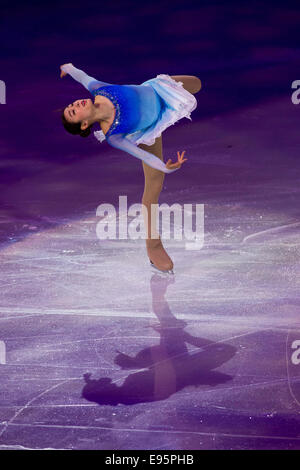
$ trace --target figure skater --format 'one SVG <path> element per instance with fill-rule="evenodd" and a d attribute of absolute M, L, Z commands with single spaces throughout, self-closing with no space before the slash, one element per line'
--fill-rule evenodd
<path fill-rule="evenodd" d="M 117 85 L 97 80 L 69 63 L 60 66 L 60 78 L 69 74 L 74 79 L 83 85 L 94 97 L 94 101 L 85 98 L 76 100 L 63 109 L 62 118 L 64 127 L 69 133 L 83 137 L 89 136 L 93 125 L 99 123 L 101 130 L 94 131 L 95 137 L 101 142 L 105 140 L 112 146 L 122 150 L 142 160 L 145 182 L 142 200 L 146 231 L 146 244 L 147 252 L 151 265 L 159 271 L 173 273 L 173 262 L 165 250 L 156 229 L 156 212 L 151 210 L 151 204 L 158 204 L 159 195 L 162 189 L 165 173 L 172 173 L 180 168 L 183 163 L 188 160 L 184 157 L 185 151 L 177 153 L 177 162 L 173 163 L 171 159 L 164 163 L 162 148 L 162 132 L 168 127 L 184 117 L 191 119 L 190 114 L 197 106 L 197 101 L 193 95 L 201 89 L 201 80 L 195 76 L 171 76 L 162 74 L 139 85 Z"/>

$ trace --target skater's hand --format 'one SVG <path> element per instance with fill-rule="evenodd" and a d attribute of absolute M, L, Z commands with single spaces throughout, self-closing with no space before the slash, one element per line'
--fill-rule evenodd
<path fill-rule="evenodd" d="M 68 74 L 62 70 L 63 65 L 74 65 L 71 63 L 67 63 L 69 64 L 64 64 L 60 66 L 61 73 L 60 74 L 60 78 L 62 78 Z"/>
<path fill-rule="evenodd" d="M 175 169 L 180 168 L 183 163 L 188 160 L 185 158 L 184 160 L 184 155 L 185 151 L 184 151 L 180 154 L 179 150 L 177 153 L 178 159 L 179 160 L 175 163 L 172 163 L 172 160 L 170 159 L 167 161 L 166 166 L 167 169 Z"/>

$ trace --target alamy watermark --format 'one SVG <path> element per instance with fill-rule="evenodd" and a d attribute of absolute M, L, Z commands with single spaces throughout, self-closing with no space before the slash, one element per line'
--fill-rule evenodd
<path fill-rule="evenodd" d="M 6 85 L 4 81 L 0 80 L 0 104 L 6 104 Z"/>
<path fill-rule="evenodd" d="M 286 345 L 287 376 L 289 389 L 292 396 L 300 407 L 300 338 L 300 330 L 290 330 L 287 336 Z"/>
<path fill-rule="evenodd" d="M 118 211 L 112 204 L 106 203 L 100 204 L 97 208 L 96 215 L 102 217 L 96 227 L 96 231 L 98 239 L 144 239 L 151 234 L 151 238 L 158 238 L 160 227 L 160 215 L 162 220 L 161 227 L 161 238 L 166 239 L 172 238 L 172 231 L 174 240 L 186 240 L 185 245 L 185 249 L 190 250 L 198 250 L 202 248 L 204 243 L 204 204 L 183 204 L 175 203 L 170 206 L 166 203 L 160 204 L 151 204 L 151 208 L 141 203 L 132 204 L 128 209 L 127 204 L 127 195 L 119 196 L 119 204 Z M 173 224 L 170 217 L 173 216 Z M 150 226 L 148 230 L 149 222 L 150 220 Z"/>
<path fill-rule="evenodd" d="M 294 80 L 292 83 L 291 88 L 297 90 L 293 92 L 291 96 L 291 100 L 293 104 L 298 105 L 300 102 L 300 80 Z"/>
<path fill-rule="evenodd" d="M 6 364 L 6 346 L 4 341 L 0 340 L 0 365 L 2 365 Z"/>
<path fill-rule="evenodd" d="M 300 340 L 298 339 L 299 340 L 294 340 L 291 344 L 291 349 L 294 350 L 291 354 L 291 361 L 293 365 L 300 365 Z"/>

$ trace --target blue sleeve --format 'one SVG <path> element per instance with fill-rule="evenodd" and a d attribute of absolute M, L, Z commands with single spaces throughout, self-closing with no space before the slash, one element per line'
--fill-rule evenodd
<path fill-rule="evenodd" d="M 145 151 L 134 144 L 128 139 L 121 134 L 114 134 L 111 136 L 106 137 L 107 142 L 112 146 L 126 152 L 143 161 L 147 164 L 153 168 L 161 171 L 165 173 L 172 173 L 180 168 L 172 169 L 167 169 L 165 164 L 158 157 L 154 155 L 149 152 Z"/>
<path fill-rule="evenodd" d="M 79 69 L 78 69 L 71 64 L 66 64 L 61 67 L 61 68 L 64 72 L 68 73 L 71 77 L 83 85 L 86 89 L 92 93 L 94 90 L 102 86 L 111 85 L 110 83 L 100 81 L 88 75 L 83 71 Z"/>

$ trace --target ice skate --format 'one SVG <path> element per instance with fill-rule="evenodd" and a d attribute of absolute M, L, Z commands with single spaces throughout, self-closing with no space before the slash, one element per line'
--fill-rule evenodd
<path fill-rule="evenodd" d="M 173 267 L 173 263 L 171 259 L 165 250 L 162 244 L 160 237 L 154 240 L 147 240 L 147 251 L 150 263 L 151 270 L 153 270 L 153 272 L 165 274 L 174 274 Z"/>
<path fill-rule="evenodd" d="M 174 276 L 174 272 L 173 269 L 166 270 L 162 270 L 156 267 L 152 261 L 150 259 L 150 264 L 152 271 L 152 272 L 166 274 L 173 274 Z"/>

